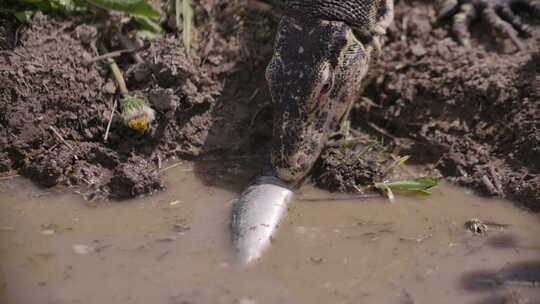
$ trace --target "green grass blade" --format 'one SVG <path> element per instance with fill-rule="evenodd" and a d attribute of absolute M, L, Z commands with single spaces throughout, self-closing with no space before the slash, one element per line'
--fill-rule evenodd
<path fill-rule="evenodd" d="M 382 180 L 383 179 L 385 178 L 399 167 L 405 163 L 411 156 L 409 154 L 398 159 L 391 164 L 384 172 L 382 176 Z"/>
<path fill-rule="evenodd" d="M 186 51 L 189 55 L 191 44 L 191 37 L 193 17 L 193 11 L 191 5 L 190 0 L 182 0 L 182 8 L 183 30 L 183 40 Z"/>
<path fill-rule="evenodd" d="M 180 25 L 182 21 L 182 1 L 184 0 L 175 0 L 175 13 L 176 29 L 178 30 L 180 29 Z"/>
<path fill-rule="evenodd" d="M 375 144 L 370 144 L 366 146 L 361 150 L 362 151 L 356 153 L 353 157 L 354 159 L 361 158 L 375 146 Z"/>

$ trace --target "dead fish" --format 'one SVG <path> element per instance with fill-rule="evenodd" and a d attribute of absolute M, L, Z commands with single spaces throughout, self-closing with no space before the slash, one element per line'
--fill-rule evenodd
<path fill-rule="evenodd" d="M 289 186 L 282 183 L 278 178 L 270 176 L 264 176 L 257 178 L 255 183 L 244 190 L 240 197 L 233 202 L 231 227 L 233 238 L 233 243 L 238 260 L 243 263 L 249 263 L 259 258 L 270 242 L 273 234 L 277 228 L 281 219 L 285 213 L 287 204 L 290 200 L 293 192 Z"/>

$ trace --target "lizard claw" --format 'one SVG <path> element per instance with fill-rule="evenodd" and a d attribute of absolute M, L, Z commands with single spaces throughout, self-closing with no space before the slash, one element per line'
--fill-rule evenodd
<path fill-rule="evenodd" d="M 540 18 L 540 2 L 537 0 L 438 0 L 438 11 L 439 19 L 446 19 L 452 17 L 452 30 L 459 43 L 466 47 L 470 47 L 470 34 L 468 29 L 471 23 L 476 19 L 481 18 L 500 35 L 511 40 L 519 50 L 523 50 L 523 46 L 518 36 L 526 37 L 530 37 L 530 30 L 528 26 L 522 22 L 521 17 L 516 13 L 519 11 L 528 11 L 533 15 Z"/>

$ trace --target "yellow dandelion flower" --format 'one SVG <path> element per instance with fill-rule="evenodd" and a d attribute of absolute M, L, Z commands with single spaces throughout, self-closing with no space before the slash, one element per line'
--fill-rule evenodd
<path fill-rule="evenodd" d="M 141 119 L 136 118 L 138 119 L 133 119 L 129 121 L 127 123 L 129 127 L 135 130 L 142 132 L 146 131 L 148 128 L 148 121 Z"/>
<path fill-rule="evenodd" d="M 121 100 L 120 105 L 122 118 L 127 126 L 135 130 L 143 132 L 149 129 L 149 124 L 155 119 L 155 111 L 149 107 L 145 100 L 141 97 L 137 96 L 127 96 Z"/>

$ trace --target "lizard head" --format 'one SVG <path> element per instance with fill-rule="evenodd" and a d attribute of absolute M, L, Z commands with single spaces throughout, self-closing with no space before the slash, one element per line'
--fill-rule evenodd
<path fill-rule="evenodd" d="M 298 181 L 306 175 L 319 156 L 330 135 L 338 125 L 348 106 L 358 96 L 361 81 L 369 65 L 370 54 L 373 48 L 371 41 L 363 41 L 345 22 L 308 19 L 286 16 L 281 19 L 276 39 L 273 56 L 266 70 L 266 77 L 274 105 L 274 125 L 271 157 L 273 170 L 277 177 L 288 182 Z"/>

